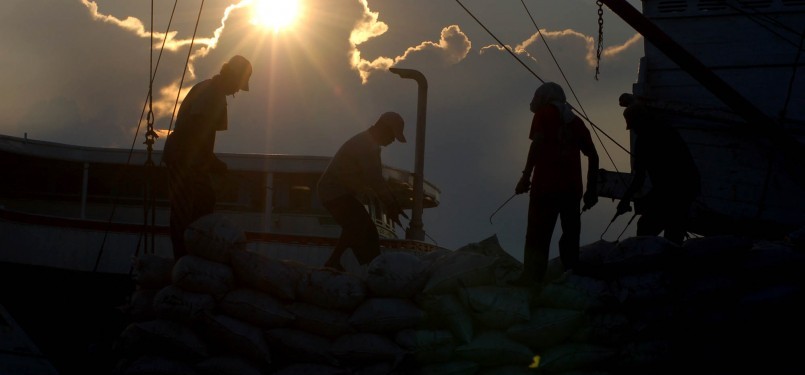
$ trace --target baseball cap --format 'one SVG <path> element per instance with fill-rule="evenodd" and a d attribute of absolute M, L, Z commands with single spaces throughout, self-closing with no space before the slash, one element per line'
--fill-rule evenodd
<path fill-rule="evenodd" d="M 375 124 L 380 125 L 387 127 L 392 130 L 393 133 L 396 140 L 402 143 L 406 143 L 407 142 L 403 132 L 404 126 L 404 121 L 402 117 L 398 113 L 394 112 L 384 112 L 379 118 Z"/>
<path fill-rule="evenodd" d="M 226 63 L 225 63 L 221 70 L 223 71 L 227 68 L 233 75 L 241 80 L 240 90 L 249 91 L 249 80 L 252 73 L 252 67 L 250 62 L 244 57 L 240 55 L 235 55 Z"/>

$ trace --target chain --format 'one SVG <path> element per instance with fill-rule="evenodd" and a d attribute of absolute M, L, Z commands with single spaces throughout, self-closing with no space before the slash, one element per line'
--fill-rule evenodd
<path fill-rule="evenodd" d="M 153 228 L 155 221 L 155 198 L 153 185 L 154 165 L 152 157 L 154 141 L 158 137 L 154 129 L 155 116 L 153 110 L 153 18 L 154 1 L 151 0 L 151 41 L 149 48 L 151 55 L 149 59 L 149 80 L 148 103 L 147 126 L 144 143 L 147 147 L 147 159 L 144 166 L 146 171 L 145 175 L 144 198 L 144 228 L 146 228 L 144 248 L 144 253 L 149 253 L 149 244 L 151 253 L 155 252 L 155 238 Z M 151 217 L 150 223 L 148 219 L 149 209 Z"/>
<path fill-rule="evenodd" d="M 599 68 L 600 66 L 601 55 L 603 50 L 603 4 L 601 0 L 597 0 L 596 3 L 598 6 L 598 22 L 599 30 L 597 50 L 596 56 L 597 58 L 597 63 L 595 73 L 595 79 L 598 80 L 598 76 L 600 72 Z"/>

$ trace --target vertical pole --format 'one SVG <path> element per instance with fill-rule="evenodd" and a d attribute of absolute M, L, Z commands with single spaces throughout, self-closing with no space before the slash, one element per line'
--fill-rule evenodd
<path fill-rule="evenodd" d="M 273 213 L 274 205 L 273 198 L 274 176 L 274 172 L 270 172 L 265 176 L 264 185 L 265 185 L 264 192 L 265 199 L 264 216 L 264 231 L 269 232 L 275 231 L 278 229 L 274 227 L 273 218 Z"/>
<path fill-rule="evenodd" d="M 414 173 L 414 197 L 412 215 L 406 234 L 406 239 L 410 239 L 424 241 L 424 226 L 422 219 L 424 200 L 424 160 L 425 138 L 426 107 L 427 105 L 427 81 L 423 74 L 417 70 L 396 68 L 389 68 L 389 71 L 400 76 L 401 78 L 414 79 L 418 85 L 416 144 L 415 164 Z"/>
<path fill-rule="evenodd" d="M 83 178 L 81 194 L 81 199 L 80 218 L 85 220 L 86 216 L 86 212 L 88 189 L 88 183 L 89 165 L 88 161 L 83 164 Z"/>

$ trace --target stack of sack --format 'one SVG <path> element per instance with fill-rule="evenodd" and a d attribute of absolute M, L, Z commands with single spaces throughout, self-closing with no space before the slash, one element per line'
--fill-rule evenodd
<path fill-rule="evenodd" d="M 455 250 L 428 253 L 385 251 L 369 264 L 365 277 L 266 256 L 247 249 L 244 233 L 221 215 L 213 214 L 198 220 L 187 232 L 188 255 L 176 260 L 143 255 L 136 260 L 135 278 L 138 288 L 132 296 L 129 310 L 131 322 L 118 339 L 114 350 L 118 358 L 115 374 L 436 374 L 636 374 L 707 370 L 727 371 L 747 367 L 747 363 L 722 363 L 751 339 L 766 338 L 750 335 L 735 343 L 735 335 L 721 339 L 733 328 L 747 333 L 747 323 L 782 307 L 788 319 L 804 312 L 794 301 L 802 296 L 801 277 L 786 278 L 783 273 L 805 266 L 801 251 L 786 243 L 758 243 L 733 236 L 688 240 L 683 248 L 657 237 L 635 237 L 616 243 L 601 241 L 582 248 L 582 260 L 593 266 L 587 276 L 564 271 L 558 259 L 552 259 L 546 283 L 527 288 L 508 286 L 507 281 L 517 278 L 523 265 L 504 251 L 494 236 Z M 762 347 L 782 347 L 765 342 L 752 347 L 780 358 Z M 745 286 L 743 273 L 751 273 L 753 282 Z"/>

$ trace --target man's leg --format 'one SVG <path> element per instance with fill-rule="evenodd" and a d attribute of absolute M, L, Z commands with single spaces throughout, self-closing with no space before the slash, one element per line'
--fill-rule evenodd
<path fill-rule="evenodd" d="M 193 211 L 188 223 L 188 226 L 202 217 L 213 213 L 216 202 L 216 196 L 209 176 L 204 173 L 195 173 L 193 177 L 192 193 L 193 201 Z"/>
<path fill-rule="evenodd" d="M 170 215 L 170 233 L 174 259 L 177 260 L 187 254 L 184 244 L 184 239 L 183 235 L 187 225 L 178 212 L 179 208 L 172 205 Z"/>
<path fill-rule="evenodd" d="M 345 271 L 345 270 L 341 263 L 341 258 L 343 254 L 348 247 L 344 238 L 343 231 L 342 229 L 342 234 L 339 239 L 333 251 L 327 261 L 325 263 L 323 267 L 332 268 L 339 271 Z"/>
<path fill-rule="evenodd" d="M 517 284 L 532 284 L 543 280 L 547 267 L 549 255 L 551 239 L 558 215 L 558 207 L 553 196 L 537 195 L 531 195 L 529 200 L 528 219 L 526 238 L 524 250 L 524 269 Z"/>
<path fill-rule="evenodd" d="M 674 243 L 680 246 L 683 244 L 685 236 L 687 232 L 687 222 L 689 210 L 692 204 L 692 200 L 678 199 L 673 200 L 669 199 L 667 204 L 664 208 L 666 219 L 664 237 Z"/>
<path fill-rule="evenodd" d="M 186 229 L 197 220 L 202 217 L 213 213 L 216 201 L 215 194 L 209 177 L 206 173 L 195 170 L 189 172 L 185 181 L 186 187 L 185 196 L 187 197 L 188 205 L 181 220 L 181 224 L 176 234 L 181 240 L 184 253 L 192 253 L 192 249 L 187 248 L 184 240 Z"/>
<path fill-rule="evenodd" d="M 654 212 L 646 212 L 641 215 L 640 219 L 638 219 L 636 233 L 637 236 L 658 236 L 663 230 L 662 218 L 658 214 Z"/>
<path fill-rule="evenodd" d="M 192 190 L 187 188 L 187 173 L 184 168 L 172 165 L 168 165 L 169 179 L 170 217 L 170 233 L 174 257 L 177 260 L 181 257 L 187 254 L 184 243 L 184 232 L 189 224 L 193 209 L 193 201 Z"/>
<path fill-rule="evenodd" d="M 353 246 L 353 252 L 360 265 L 367 265 L 378 256 L 380 255 L 380 247 L 379 234 L 376 226 L 371 217 L 361 203 L 360 210 L 356 210 L 354 213 L 353 221 L 358 228 L 355 233 L 360 233 Z"/>
<path fill-rule="evenodd" d="M 322 203 L 336 222 L 341 226 L 341 233 L 334 249 L 327 261 L 325 262 L 324 267 L 332 268 L 341 271 L 345 271 L 341 263 L 341 258 L 346 249 L 350 247 L 355 235 L 351 231 L 349 225 L 349 219 L 345 205 L 344 198 L 339 198 Z"/>
<path fill-rule="evenodd" d="M 645 208 L 641 209 L 641 217 L 638 219 L 636 231 L 636 236 L 657 236 L 663 231 L 664 223 L 663 213 L 660 206 L 661 198 L 656 191 L 651 191 L 646 196 L 641 199 L 641 205 Z"/>
<path fill-rule="evenodd" d="M 352 196 L 344 196 L 323 204 L 342 228 L 341 235 L 335 249 L 328 260 L 325 266 L 343 270 L 340 259 L 347 248 L 352 248 L 354 254 L 360 264 L 367 264 L 379 254 L 379 236 L 375 224 L 361 202 Z"/>
<path fill-rule="evenodd" d="M 561 203 L 560 216 L 562 232 L 559 243 L 560 258 L 565 269 L 576 269 L 579 263 L 579 244 L 580 240 L 581 224 L 579 207 L 580 199 L 573 194 L 564 194 L 557 200 Z"/>

